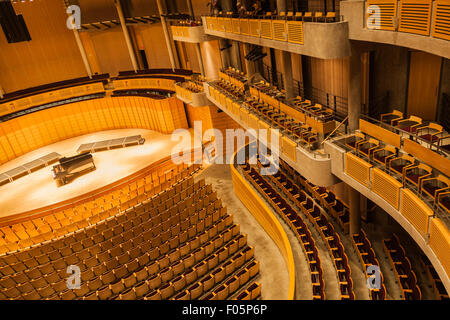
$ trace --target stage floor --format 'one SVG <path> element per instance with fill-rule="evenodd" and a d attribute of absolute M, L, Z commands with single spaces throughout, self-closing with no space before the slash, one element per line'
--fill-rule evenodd
<path fill-rule="evenodd" d="M 79 177 L 69 184 L 58 188 L 52 177 L 51 170 L 53 164 L 0 187 L 0 217 L 3 217 L 32 210 L 72 198 L 112 183 L 150 165 L 154 162 L 170 155 L 172 148 L 179 143 L 171 140 L 171 135 L 143 129 L 122 129 L 98 132 L 69 139 L 37 149 L 0 166 L 0 172 L 4 172 L 55 151 L 63 156 L 74 156 L 80 144 L 141 134 L 146 140 L 146 144 L 101 152 L 93 154 L 96 170 Z M 184 149 L 189 150 L 192 146 L 186 145 Z"/>

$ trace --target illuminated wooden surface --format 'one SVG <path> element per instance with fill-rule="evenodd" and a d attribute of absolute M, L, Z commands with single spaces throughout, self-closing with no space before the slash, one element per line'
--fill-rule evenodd
<path fill-rule="evenodd" d="M 93 133 L 66 140 L 37 149 L 1 166 L 0 171 L 5 171 L 23 163 L 33 160 L 52 151 L 68 156 L 76 154 L 76 150 L 80 144 L 100 140 L 109 139 L 131 135 L 141 134 L 147 141 L 143 145 L 96 153 L 93 154 L 96 170 L 77 179 L 65 186 L 57 188 L 50 171 L 51 166 L 40 170 L 6 185 L 0 187 L 1 210 L 0 217 L 3 217 L 42 207 L 72 198 L 99 188 L 125 177 L 170 154 L 172 149 L 178 142 L 171 141 L 171 135 L 165 135 L 150 130 L 140 129 L 120 129 Z M 190 144 L 186 146 L 187 150 L 191 148 Z"/>

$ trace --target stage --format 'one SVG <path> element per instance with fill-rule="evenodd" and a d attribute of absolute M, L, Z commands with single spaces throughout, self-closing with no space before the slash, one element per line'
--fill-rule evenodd
<path fill-rule="evenodd" d="M 4 172 L 52 152 L 56 152 L 64 156 L 72 156 L 77 154 L 76 151 L 80 144 L 135 135 L 141 135 L 145 140 L 145 144 L 118 149 L 93 153 L 96 170 L 79 177 L 72 182 L 58 188 L 52 177 L 51 169 L 53 165 L 48 166 L 0 187 L 0 218 L 32 210 L 72 198 L 89 192 L 114 182 L 138 171 L 161 159 L 170 155 L 173 147 L 180 142 L 171 141 L 171 135 L 143 129 L 121 129 L 98 132 L 69 139 L 37 149 L 0 166 L 0 172 Z M 190 150 L 192 146 L 186 145 L 183 149 Z"/>

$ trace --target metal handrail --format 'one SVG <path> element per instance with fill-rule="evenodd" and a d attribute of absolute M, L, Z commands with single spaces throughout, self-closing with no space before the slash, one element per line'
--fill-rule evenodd
<path fill-rule="evenodd" d="M 323 143 L 329 139 L 341 126 L 347 119 L 348 121 L 348 116 L 349 118 L 348 114 L 343 121 L 341 121 L 337 127 L 322 141 L 321 145 L 323 145 Z"/>

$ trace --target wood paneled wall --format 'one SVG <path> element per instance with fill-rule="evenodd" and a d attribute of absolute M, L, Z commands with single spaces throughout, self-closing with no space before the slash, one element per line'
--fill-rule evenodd
<path fill-rule="evenodd" d="M 17 2 L 13 5 L 17 14 L 22 14 L 29 30 L 32 40 L 28 42 L 8 43 L 2 30 L 0 30 L 0 82 L 6 93 L 26 88 L 73 78 L 82 77 L 87 75 L 72 31 L 66 27 L 67 16 L 62 0 L 33 0 L 35 1 Z"/>
<path fill-rule="evenodd" d="M 291 53 L 292 67 L 292 73 L 293 79 L 303 82 L 302 63 L 301 55 L 297 54 Z"/>
<path fill-rule="evenodd" d="M 205 71 L 205 76 L 209 79 L 217 79 L 219 75 L 218 74 L 221 67 L 222 69 L 222 63 L 220 54 L 219 43 L 220 42 L 217 40 L 201 42 L 201 50 Z"/>
<path fill-rule="evenodd" d="M 51 108 L 0 123 L 0 164 L 4 163 L 33 150 L 52 143 L 93 132 L 115 129 L 128 128 L 141 128 L 153 130 L 163 133 L 170 133 L 179 128 L 188 128 L 185 111 L 182 102 L 174 97 L 162 100 L 131 96 L 129 97 L 107 97 L 99 99 L 83 101 Z"/>
<path fill-rule="evenodd" d="M 312 86 L 325 92 L 345 98 L 348 96 L 348 58 L 340 59 L 329 59 L 325 60 L 311 57 L 311 64 Z"/>
<path fill-rule="evenodd" d="M 90 34 L 96 54 L 98 58 L 100 67 L 102 73 L 109 73 L 114 75 L 123 70 L 131 70 L 133 67 L 128 51 L 124 35 L 121 28 L 113 28 L 113 29 L 106 31 L 91 32 Z"/>
<path fill-rule="evenodd" d="M 140 26 L 139 29 L 141 33 L 143 40 L 146 54 L 149 66 L 149 68 L 171 68 L 171 66 L 167 48 L 162 27 L 161 23 L 157 23 L 147 26 Z"/>
<path fill-rule="evenodd" d="M 86 23 L 109 20 L 118 19 L 118 15 L 117 10 L 114 3 L 114 0 L 77 0 L 81 10 L 81 17 L 82 23 Z"/>

